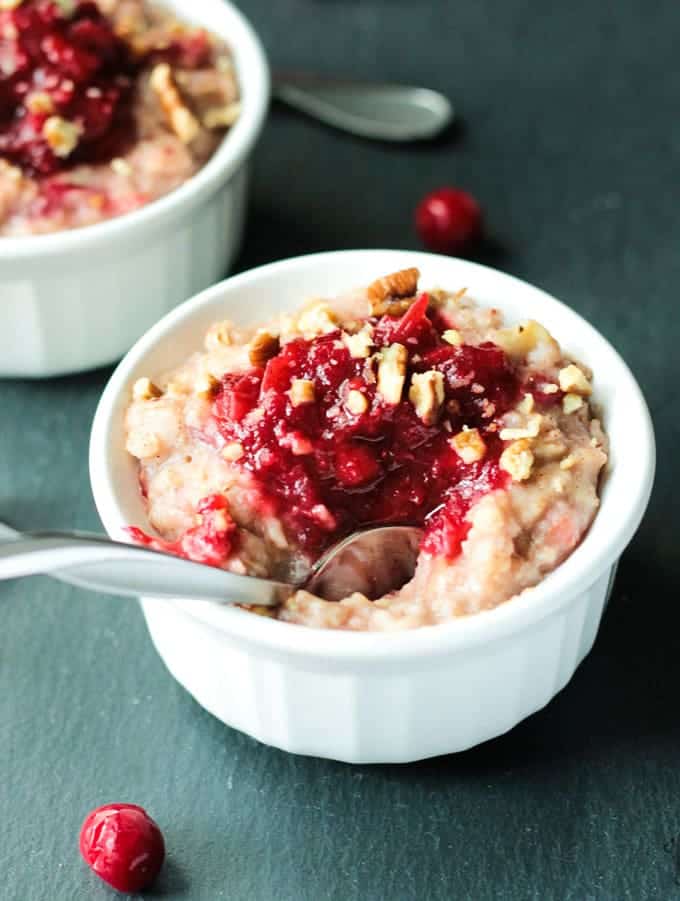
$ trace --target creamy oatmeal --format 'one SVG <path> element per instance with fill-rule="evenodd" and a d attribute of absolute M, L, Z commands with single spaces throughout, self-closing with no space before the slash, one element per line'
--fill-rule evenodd
<path fill-rule="evenodd" d="M 325 547 L 356 528 L 373 523 L 423 523 L 425 532 L 414 578 L 399 590 L 377 600 L 354 594 L 334 604 L 299 590 L 276 614 L 285 621 L 321 627 L 364 630 L 403 629 L 438 623 L 493 607 L 540 581 L 577 547 L 598 509 L 598 479 L 607 460 L 606 439 L 589 403 L 592 373 L 564 356 L 557 341 L 537 321 L 505 326 L 500 311 L 478 306 L 464 290 L 417 292 L 418 270 L 408 269 L 379 279 L 367 288 L 339 298 L 311 300 L 294 315 L 283 315 L 257 329 L 241 330 L 228 321 L 215 323 L 206 334 L 205 347 L 172 373 L 138 380 L 126 415 L 127 449 L 139 462 L 139 481 L 156 538 L 132 527 L 135 540 L 236 572 L 278 578 L 303 575 Z"/>
<path fill-rule="evenodd" d="M 38 234 L 89 225 L 137 209 L 181 186 L 207 162 L 239 114 L 239 90 L 229 48 L 205 30 L 181 22 L 161 7 L 143 0 L 5 0 L 0 3 L 0 235 L 11 236 Z"/>

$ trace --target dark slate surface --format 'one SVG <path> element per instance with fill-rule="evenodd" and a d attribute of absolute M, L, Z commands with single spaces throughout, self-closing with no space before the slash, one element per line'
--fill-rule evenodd
<path fill-rule="evenodd" d="M 483 259 L 548 288 L 590 318 L 626 356 L 649 397 L 659 432 L 661 463 L 652 510 L 625 560 L 596 648 L 560 697 L 509 735 L 467 753 L 411 766 L 357 767 L 287 756 L 230 731 L 206 714 L 173 682 L 154 653 L 136 603 L 102 599 L 38 579 L 0 586 L 0 897 L 9 901 L 66 901 L 112 897 L 80 863 L 75 842 L 81 819 L 93 805 L 124 799 L 147 805 L 164 828 L 171 854 L 154 896 L 195 901 L 470 899 L 668 899 L 680 896 L 673 839 L 680 830 L 680 774 L 677 510 L 677 377 L 680 175 L 680 68 L 677 63 L 678 6 L 673 0 L 621 0 L 617 4 L 422 0 L 250 0 L 244 3 L 277 65 L 425 83 L 446 90 L 459 106 L 464 125 L 446 142 L 413 150 L 357 143 L 278 110 L 270 120 L 255 162 L 252 216 L 240 268 L 300 252 L 359 246 L 417 247 L 410 221 L 413 204 L 424 191 L 447 181 L 471 188 L 484 204 L 493 241 Z M 108 372 L 38 383 L 0 382 L 0 514 L 20 526 L 97 527 L 88 485 L 86 457 L 89 423 Z"/>

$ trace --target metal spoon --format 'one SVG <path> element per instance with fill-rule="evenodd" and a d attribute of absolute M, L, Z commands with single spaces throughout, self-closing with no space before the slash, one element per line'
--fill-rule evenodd
<path fill-rule="evenodd" d="M 297 583 L 277 581 L 239 575 L 154 550 L 111 540 L 103 536 L 74 532 L 19 533 L 0 523 L 0 581 L 35 574 L 48 574 L 62 581 L 95 591 L 126 596 L 147 596 L 213 601 L 221 604 L 280 605 L 300 587 L 329 600 L 338 600 L 358 590 L 373 599 L 403 585 L 413 573 L 423 530 L 407 526 L 378 527 L 355 533 L 332 547 L 319 559 L 305 579 Z"/>
<path fill-rule="evenodd" d="M 425 88 L 406 85 L 347 81 L 293 73 L 281 73 L 274 76 L 273 96 L 289 106 L 329 125 L 361 137 L 386 141 L 414 141 L 431 139 L 443 131 L 453 121 L 454 111 L 448 99 L 441 93 Z"/>

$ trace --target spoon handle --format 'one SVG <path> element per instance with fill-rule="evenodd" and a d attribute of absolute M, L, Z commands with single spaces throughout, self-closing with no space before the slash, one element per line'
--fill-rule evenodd
<path fill-rule="evenodd" d="M 273 97 L 300 111 L 335 128 L 366 138 L 397 142 L 425 140 L 433 138 L 450 124 L 454 116 L 453 108 L 447 98 L 440 93 L 429 89 L 405 85 L 337 80 L 292 73 L 282 73 L 274 78 Z"/>
<path fill-rule="evenodd" d="M 222 604 L 238 604 L 276 606 L 293 593 L 294 587 L 285 583 L 238 575 L 150 549 L 113 541 L 101 536 L 75 533 L 46 532 L 20 535 L 17 539 L 0 542 L 0 581 L 35 574 L 48 574 L 81 587 L 100 592 L 125 596 L 147 596 L 211 601 Z"/>

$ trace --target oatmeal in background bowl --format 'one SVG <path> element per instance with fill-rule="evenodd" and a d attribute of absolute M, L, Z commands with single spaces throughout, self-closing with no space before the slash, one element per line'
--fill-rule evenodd
<path fill-rule="evenodd" d="M 354 630 L 399 630 L 440 623 L 496 606 L 537 583 L 564 560 L 582 540 L 598 509 L 598 479 L 607 459 L 607 441 L 589 404 L 592 373 L 564 356 L 556 340 L 536 321 L 506 326 L 498 309 L 479 307 L 464 289 L 417 292 L 418 269 L 403 269 L 347 296 L 309 301 L 294 315 L 282 315 L 256 329 L 242 330 L 227 322 L 216 322 L 206 334 L 205 347 L 172 372 L 137 380 L 126 416 L 127 450 L 138 459 L 139 482 L 155 537 L 135 526 L 129 530 L 133 540 L 239 573 L 273 577 L 302 576 L 329 545 L 355 529 L 376 523 L 421 523 L 425 531 L 415 575 L 402 589 L 376 600 L 355 594 L 335 604 L 299 591 L 276 613 L 281 620 L 319 627 Z"/>
<path fill-rule="evenodd" d="M 95 224 L 140 208 L 183 185 L 209 160 L 239 115 L 239 89 L 230 48 L 206 29 L 189 25 L 156 3 L 139 0 L 10 0 L 0 5 L 0 236 L 13 237 L 49 233 Z"/>

